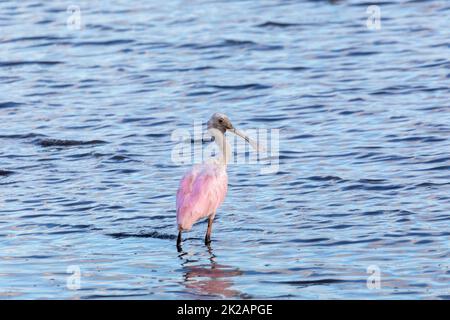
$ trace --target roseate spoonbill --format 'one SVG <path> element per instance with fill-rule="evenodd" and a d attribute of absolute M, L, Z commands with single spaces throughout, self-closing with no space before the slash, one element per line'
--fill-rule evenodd
<path fill-rule="evenodd" d="M 185 174 L 180 183 L 176 198 L 178 231 L 177 244 L 178 249 L 181 249 L 181 235 L 182 231 L 188 231 L 197 220 L 204 218 L 208 218 L 208 225 L 205 237 L 205 245 L 211 243 L 211 234 L 213 221 L 217 210 L 225 198 L 227 191 L 227 175 L 226 168 L 231 156 L 231 147 L 225 136 L 225 132 L 229 131 L 244 139 L 257 151 L 259 146 L 250 138 L 240 131 L 233 127 L 230 120 L 226 115 L 219 113 L 214 113 L 207 123 L 207 130 L 213 136 L 215 141 L 219 148 L 219 153 L 218 157 L 208 159 L 204 163 L 195 165 Z"/>

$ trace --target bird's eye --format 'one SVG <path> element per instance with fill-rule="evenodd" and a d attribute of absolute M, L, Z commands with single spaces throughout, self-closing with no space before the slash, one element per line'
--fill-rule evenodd
<path fill-rule="evenodd" d="M 219 119 L 218 121 L 219 123 L 223 123 L 223 119 Z"/>

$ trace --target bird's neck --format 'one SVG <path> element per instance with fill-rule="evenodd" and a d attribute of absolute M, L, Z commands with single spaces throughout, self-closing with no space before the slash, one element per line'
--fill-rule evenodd
<path fill-rule="evenodd" d="M 231 146 L 227 140 L 224 133 L 216 129 L 209 129 L 208 131 L 214 138 L 217 145 L 219 149 L 219 155 L 217 158 L 218 162 L 226 166 L 229 162 L 231 158 Z"/>

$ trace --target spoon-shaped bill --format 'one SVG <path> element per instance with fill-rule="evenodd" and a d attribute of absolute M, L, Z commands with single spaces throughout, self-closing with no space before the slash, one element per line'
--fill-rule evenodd
<path fill-rule="evenodd" d="M 239 130 L 234 128 L 229 130 L 231 131 L 231 132 L 242 138 L 248 143 L 258 152 L 264 152 L 265 150 L 265 148 L 261 146 L 258 145 L 255 141 Z"/>

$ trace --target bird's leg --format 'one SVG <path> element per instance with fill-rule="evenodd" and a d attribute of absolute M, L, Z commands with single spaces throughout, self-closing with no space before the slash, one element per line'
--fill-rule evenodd
<path fill-rule="evenodd" d="M 210 244 L 211 240 L 211 236 L 212 226 L 214 219 L 215 213 L 211 215 L 210 215 L 208 219 L 208 224 L 207 231 L 205 237 L 205 243 L 206 245 Z"/>
<path fill-rule="evenodd" d="M 182 239 L 181 234 L 182 231 L 180 229 L 178 234 L 177 241 L 177 248 L 179 252 L 181 248 L 181 243 Z"/>

